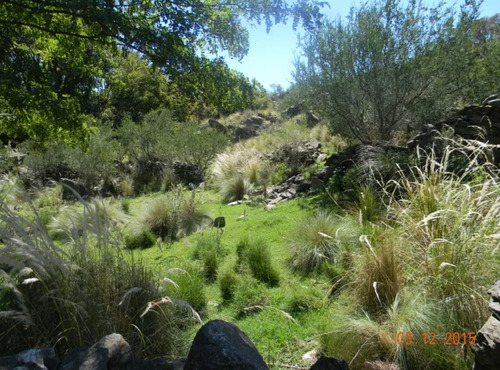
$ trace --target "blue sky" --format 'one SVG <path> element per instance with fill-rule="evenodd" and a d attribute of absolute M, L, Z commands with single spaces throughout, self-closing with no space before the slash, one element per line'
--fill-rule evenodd
<path fill-rule="evenodd" d="M 250 78 L 254 78 L 262 84 L 266 89 L 270 89 L 270 84 L 279 84 L 285 88 L 289 87 L 292 81 L 291 73 L 294 69 L 293 62 L 295 55 L 298 55 L 297 38 L 297 32 L 293 32 L 291 24 L 274 26 L 268 34 L 264 25 L 253 27 L 249 27 L 250 45 L 250 50 L 247 56 L 240 62 L 226 57 L 225 59 L 230 68 L 234 69 L 241 72 Z M 324 7 L 322 12 L 330 18 L 334 18 L 340 16 L 343 18 L 347 16 L 351 7 L 362 3 L 358 0 L 329 0 L 330 8 Z M 484 0 L 481 10 L 481 16 L 491 16 L 500 12 L 500 0 Z M 427 0 L 423 1 L 428 5 L 435 5 L 439 1 Z M 444 1 L 449 5 L 453 5 L 456 1 Z M 461 0 L 459 4 L 464 3 Z"/>

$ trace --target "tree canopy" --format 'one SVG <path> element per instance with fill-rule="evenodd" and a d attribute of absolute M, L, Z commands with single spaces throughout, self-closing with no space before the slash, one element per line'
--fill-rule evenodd
<path fill-rule="evenodd" d="M 405 129 L 407 125 L 415 126 L 437 119 L 436 113 L 444 107 L 463 102 L 468 95 L 477 100 L 479 94 L 490 94 L 497 85 L 483 75 L 480 84 L 478 68 L 482 60 L 486 65 L 498 65 L 498 54 L 495 58 L 486 47 L 472 37 L 474 28 L 477 23 L 479 6 L 473 1 L 467 1 L 458 12 L 438 6 L 434 8 L 426 8 L 420 0 L 411 0 L 404 3 L 400 0 L 380 0 L 352 9 L 346 23 L 341 20 L 323 22 L 320 27 L 302 40 L 303 57 L 297 61 L 295 75 L 296 87 L 312 107 L 328 118 L 334 130 L 364 142 L 389 140 L 396 130 Z"/>
<path fill-rule="evenodd" d="M 0 131 L 13 135 L 25 135 L 45 140 L 49 137 L 69 136 L 77 139 L 83 137 L 87 131 L 86 118 L 92 110 L 92 95 L 99 91 L 106 65 L 101 57 L 105 50 L 131 50 L 137 52 L 155 66 L 159 67 L 168 78 L 199 68 L 200 60 L 196 51 L 203 49 L 212 52 L 227 50 L 231 57 L 241 58 L 248 52 L 248 33 L 241 23 L 242 18 L 259 23 L 264 22 L 268 28 L 273 24 L 293 20 L 294 26 L 301 22 L 306 29 L 312 29 L 321 17 L 320 8 L 324 3 L 312 0 L 301 0 L 291 3 L 281 0 L 224 1 L 206 0 L 181 0 L 177 1 L 153 0 L 72 0 L 68 1 L 52 0 L 5 0 L 0 3 L 0 50 L 0 111 L 14 116 L 0 118 Z"/>

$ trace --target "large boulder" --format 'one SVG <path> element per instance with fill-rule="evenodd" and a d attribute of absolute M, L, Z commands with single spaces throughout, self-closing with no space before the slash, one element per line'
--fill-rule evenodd
<path fill-rule="evenodd" d="M 200 328 L 194 339 L 183 370 L 220 369 L 256 369 L 269 369 L 249 337 L 244 333 L 235 325 L 222 320 L 215 320 L 209 322 Z"/>
<path fill-rule="evenodd" d="M 257 135 L 257 134 L 256 130 L 248 127 L 237 127 L 234 132 L 234 134 L 233 143 L 237 143 L 237 142 L 251 138 Z"/>

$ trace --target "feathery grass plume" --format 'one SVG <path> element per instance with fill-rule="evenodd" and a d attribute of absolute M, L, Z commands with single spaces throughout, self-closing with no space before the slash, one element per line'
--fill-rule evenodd
<path fill-rule="evenodd" d="M 373 316 L 366 314 L 361 317 L 347 317 L 340 320 L 341 324 L 332 331 L 322 336 L 321 341 L 324 352 L 329 356 L 342 358 L 349 362 L 349 367 L 353 369 L 364 369 L 368 362 L 381 359 L 386 362 L 396 364 L 402 369 L 445 369 L 449 368 L 464 369 L 468 368 L 464 361 L 460 348 L 448 348 L 436 341 L 445 339 L 440 334 L 447 330 L 441 321 L 439 303 L 427 300 L 421 293 L 411 289 L 406 289 L 397 294 L 393 301 L 386 309 L 384 313 Z M 431 331 L 437 333 L 435 345 L 429 345 Z M 427 333 L 427 343 L 424 346 L 422 333 Z M 408 344 L 411 339 L 412 343 Z"/>
<path fill-rule="evenodd" d="M 95 198 L 88 203 L 84 202 L 79 204 L 70 205 L 62 207 L 57 215 L 53 217 L 48 227 L 51 237 L 57 240 L 62 240 L 71 239 L 75 240 L 83 236 L 84 232 L 89 232 L 100 235 L 102 226 L 108 230 L 112 228 L 123 226 L 128 220 L 128 216 L 124 213 L 119 203 L 114 203 L 109 199 L 104 200 Z"/>
<path fill-rule="evenodd" d="M 54 187 L 50 188 L 45 188 L 41 190 L 36 198 L 33 203 L 35 207 L 40 208 L 47 207 L 51 207 L 58 208 L 63 204 L 62 195 L 63 190 L 61 185 L 57 183 Z"/>
<path fill-rule="evenodd" d="M 239 268 L 244 267 L 248 267 L 254 278 L 272 287 L 278 286 L 280 281 L 279 273 L 272 264 L 270 252 L 268 244 L 262 239 L 256 239 L 252 240 L 247 237 L 243 237 L 239 242 L 236 248 L 238 257 L 237 266 Z"/>
<path fill-rule="evenodd" d="M 301 222 L 297 227 L 289 243 L 291 254 L 289 262 L 293 270 L 307 274 L 308 273 L 320 271 L 323 262 L 338 262 L 338 258 L 343 245 L 351 244 L 358 231 L 346 222 L 339 216 L 337 217 L 324 210 L 319 210 L 312 216 Z"/>
<path fill-rule="evenodd" d="M 433 151 L 427 153 L 422 170 L 414 168 L 410 175 L 402 178 L 399 185 L 404 189 L 405 198 L 392 200 L 389 210 L 397 224 L 405 233 L 404 238 L 411 253 L 407 274 L 413 279 L 420 281 L 432 297 L 441 301 L 446 308 L 450 325 L 459 330 L 477 330 L 478 322 L 483 322 L 488 316 L 487 306 L 488 298 L 485 292 L 495 279 L 494 272 L 500 270 L 500 262 L 498 246 L 494 235 L 500 233 L 500 224 L 497 220 L 500 209 L 498 178 L 498 173 L 490 164 L 483 162 L 488 156 L 482 144 L 477 147 L 472 142 L 465 142 L 463 147 L 445 147 L 439 156 Z M 467 168 L 458 175 L 447 170 L 448 159 L 458 151 L 469 160 Z"/>
<path fill-rule="evenodd" d="M 371 238 L 365 235 L 360 236 L 360 240 L 363 248 L 355 263 L 352 271 L 353 279 L 352 288 L 358 301 L 366 311 L 376 312 L 389 306 L 393 303 L 397 295 L 403 286 L 402 275 L 402 259 L 399 251 L 396 245 L 399 241 L 387 232 L 375 230 Z"/>
<path fill-rule="evenodd" d="M 136 222 L 132 223 L 128 228 L 130 233 L 139 233 L 146 228 L 165 241 L 169 242 L 175 240 L 180 236 L 187 235 L 201 228 L 210 224 L 210 219 L 201 208 L 199 203 L 195 197 L 195 192 L 192 192 L 190 198 L 187 199 L 181 186 L 178 186 L 171 191 L 155 198 L 145 204 Z"/>
<path fill-rule="evenodd" d="M 177 330 L 175 320 L 169 308 L 158 303 L 149 314 L 141 315 L 150 302 L 159 302 L 162 298 L 152 272 L 139 263 L 130 260 L 122 255 L 119 241 L 113 238 L 101 209 L 93 205 L 83 204 L 89 222 L 84 224 L 83 237 L 60 246 L 54 243 L 40 223 L 28 220 L 8 208 L 5 203 L 0 203 L 0 237 L 3 242 L 0 260 L 0 272 L 3 296 L 7 295 L 8 299 L 0 299 L 0 354 L 10 354 L 38 346 L 54 347 L 59 356 L 73 348 L 92 345 L 96 339 L 113 332 L 120 332 L 135 349 L 140 356 L 156 356 L 172 353 Z M 93 233 L 92 240 L 84 236 Z"/>
<path fill-rule="evenodd" d="M 4 202 L 13 207 L 18 206 L 27 201 L 28 199 L 26 192 L 23 189 L 22 185 L 20 181 L 17 177 L 5 174 L 0 177 L 0 197 Z"/>
<path fill-rule="evenodd" d="M 134 190 L 135 192 L 133 177 L 129 175 L 123 175 L 120 177 L 119 184 L 119 190 L 122 195 L 126 197 L 129 197 L 134 195 Z"/>

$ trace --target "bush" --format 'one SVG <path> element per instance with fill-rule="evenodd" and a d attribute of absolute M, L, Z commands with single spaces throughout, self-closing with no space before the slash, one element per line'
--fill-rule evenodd
<path fill-rule="evenodd" d="M 5 355 L 36 347 L 54 348 L 59 356 L 74 348 L 91 346 L 96 340 L 112 332 L 121 332 L 140 357 L 155 357 L 167 354 L 173 355 L 177 333 L 177 324 L 169 306 L 165 305 L 157 283 L 151 271 L 138 262 L 132 262 L 122 254 L 119 242 L 115 242 L 109 234 L 106 226 L 93 225 L 94 239 L 92 247 L 87 239 L 71 240 L 62 248 L 54 244 L 42 228 L 10 210 L 2 203 L 0 209 L 0 236 L 3 242 L 0 268 L 0 354 Z M 104 220 L 99 214 L 93 214 L 88 217 L 97 222 Z M 87 212 L 96 213 L 96 207 L 88 207 Z"/>
<path fill-rule="evenodd" d="M 266 242 L 261 239 L 253 240 L 252 241 L 246 238 L 240 240 L 237 246 L 238 262 L 238 267 L 242 264 L 247 264 L 253 276 L 258 280 L 272 287 L 279 285 L 280 278 L 278 272 L 272 265 L 269 247 Z"/>
<path fill-rule="evenodd" d="M 156 244 L 156 238 L 153 233 L 146 229 L 138 234 L 132 235 L 127 236 L 125 240 L 126 247 L 129 249 L 135 249 L 139 248 L 143 249 L 151 247 Z"/>

